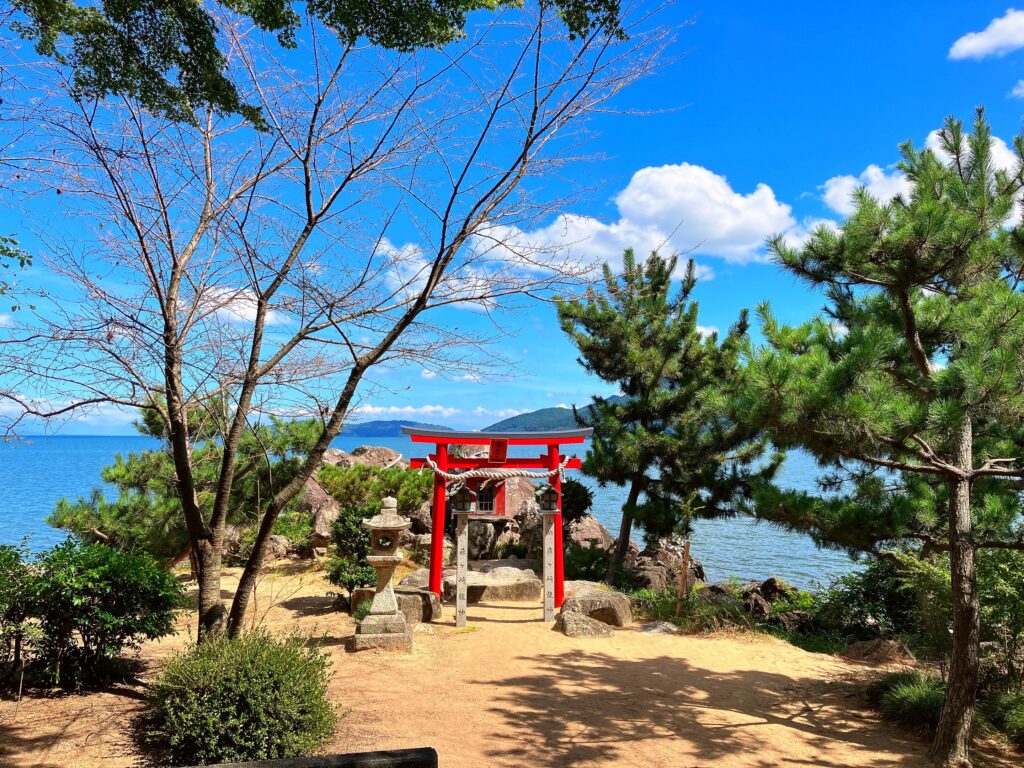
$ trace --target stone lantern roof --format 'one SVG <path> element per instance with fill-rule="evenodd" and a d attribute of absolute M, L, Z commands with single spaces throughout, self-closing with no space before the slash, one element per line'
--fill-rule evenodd
<path fill-rule="evenodd" d="M 362 526 L 367 529 L 379 531 L 401 531 L 407 529 L 411 526 L 411 522 L 397 513 L 397 500 L 392 497 L 385 497 L 381 503 L 381 509 L 379 513 L 371 518 L 362 521 Z"/>

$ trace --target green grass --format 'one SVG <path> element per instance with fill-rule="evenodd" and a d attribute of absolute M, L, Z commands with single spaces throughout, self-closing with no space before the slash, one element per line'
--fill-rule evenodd
<path fill-rule="evenodd" d="M 1005 733 L 1008 740 L 1020 747 L 1024 747 L 1024 690 L 999 694 L 986 702 L 984 709 L 995 724 Z"/>
<path fill-rule="evenodd" d="M 356 621 L 362 621 L 370 612 L 372 605 L 372 601 L 369 600 L 361 601 L 352 612 L 352 618 Z"/>
<path fill-rule="evenodd" d="M 848 647 L 848 641 L 842 636 L 837 634 L 813 632 L 803 633 L 790 631 L 776 625 L 761 624 L 757 627 L 767 634 L 776 637 L 808 652 L 832 655 L 844 652 Z"/>
<path fill-rule="evenodd" d="M 932 732 L 938 725 L 946 687 L 940 678 L 919 670 L 907 670 L 886 674 L 870 685 L 867 690 L 868 699 L 881 713 L 886 719 L 914 730 Z"/>

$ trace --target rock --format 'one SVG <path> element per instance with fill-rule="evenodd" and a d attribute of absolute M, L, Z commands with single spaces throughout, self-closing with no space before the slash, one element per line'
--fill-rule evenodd
<path fill-rule="evenodd" d="M 426 589 L 429 584 L 429 572 L 428 568 L 419 568 L 406 576 L 398 582 L 398 587 L 419 588 Z"/>
<path fill-rule="evenodd" d="M 312 526 L 312 531 L 309 542 L 309 547 L 327 547 L 331 541 L 331 526 L 340 514 L 340 506 L 334 498 L 328 494 L 315 478 L 310 477 L 304 484 L 296 503 L 296 508 L 301 512 L 308 515 Z"/>
<path fill-rule="evenodd" d="M 543 516 L 534 504 L 531 508 L 528 504 L 515 518 L 519 531 L 519 543 L 526 546 L 527 556 L 534 559 L 541 560 L 543 552 Z"/>
<path fill-rule="evenodd" d="M 432 529 L 432 503 L 429 501 L 422 503 L 417 509 L 412 511 L 407 515 L 411 523 L 411 531 L 415 534 L 429 534 Z"/>
<path fill-rule="evenodd" d="M 312 547 L 310 550 L 311 554 L 314 559 L 318 559 L 323 558 L 327 556 L 328 551 L 326 547 Z"/>
<path fill-rule="evenodd" d="M 772 603 L 785 598 L 790 597 L 795 594 L 797 590 L 789 585 L 781 579 L 776 577 L 770 577 L 761 583 L 758 591 L 767 602 Z"/>
<path fill-rule="evenodd" d="M 668 621 L 658 621 L 645 624 L 640 627 L 640 631 L 648 634 L 669 635 L 676 635 L 681 633 L 680 628 Z"/>
<path fill-rule="evenodd" d="M 894 640 L 877 638 L 873 640 L 858 642 L 851 644 L 843 655 L 848 658 L 860 661 L 876 663 L 884 663 L 904 660 L 910 656 L 902 644 Z"/>
<path fill-rule="evenodd" d="M 379 446 L 359 446 L 350 453 L 355 463 L 380 468 L 388 468 L 394 466 L 408 467 L 408 463 L 403 458 L 402 454 L 390 448 Z"/>
<path fill-rule="evenodd" d="M 613 626 L 622 627 L 627 626 L 632 623 L 630 600 L 626 595 L 618 592 L 595 589 L 578 589 L 564 599 L 561 613 L 579 613 Z"/>
<path fill-rule="evenodd" d="M 399 586 L 395 588 L 399 609 L 405 617 L 407 624 L 412 625 L 417 623 L 435 621 L 441 619 L 443 609 L 442 604 L 438 596 L 424 588 L 423 589 Z"/>
<path fill-rule="evenodd" d="M 341 450 L 333 448 L 329 448 L 324 452 L 323 463 L 330 466 L 351 467 L 355 462 L 354 457 L 350 454 Z"/>
<path fill-rule="evenodd" d="M 527 568 L 521 568 L 505 566 L 492 567 L 486 571 L 481 570 L 481 572 L 488 573 L 496 578 L 506 578 L 516 580 L 535 579 L 539 577 L 534 570 Z"/>
<path fill-rule="evenodd" d="M 538 507 L 536 499 L 537 486 L 527 478 L 512 478 L 505 481 L 504 489 L 506 513 L 514 517 L 518 517 L 530 511 L 537 511 Z"/>
<path fill-rule="evenodd" d="M 518 545 L 521 539 L 519 531 L 519 525 L 514 518 L 508 520 L 503 526 L 498 534 L 495 542 L 494 551 L 496 554 L 504 551 L 509 547 Z"/>
<path fill-rule="evenodd" d="M 468 545 L 468 557 L 472 560 L 483 560 L 493 558 L 494 550 L 497 539 L 497 532 L 494 524 L 488 521 L 478 520 L 469 520 L 467 533 Z"/>
<path fill-rule="evenodd" d="M 488 574 L 471 571 L 466 574 L 467 603 L 475 603 L 489 601 L 533 602 L 543 600 L 543 583 L 537 578 L 503 578 Z M 454 601 L 456 596 L 456 577 L 454 572 L 443 579 L 443 594 L 446 601 Z"/>
<path fill-rule="evenodd" d="M 631 541 L 628 544 L 626 553 L 624 558 L 623 565 L 627 570 L 637 565 L 639 554 L 639 549 L 635 543 Z M 617 539 L 607 548 L 606 553 L 610 559 L 613 555 L 614 551 L 617 544 Z"/>
<path fill-rule="evenodd" d="M 606 550 L 611 546 L 613 539 L 605 527 L 592 516 L 588 514 L 570 524 L 566 531 L 565 540 L 568 545 L 575 545 L 588 548 L 595 547 Z"/>
<path fill-rule="evenodd" d="M 557 615 L 553 630 L 561 632 L 569 637 L 610 637 L 613 633 L 608 624 L 583 614 L 572 612 L 567 613 L 563 611 Z"/>
<path fill-rule="evenodd" d="M 630 578 L 637 588 L 645 588 L 660 592 L 665 590 L 672 585 L 670 575 L 668 570 L 665 566 L 657 565 L 647 565 L 632 569 L 629 573 Z"/>
<path fill-rule="evenodd" d="M 800 610 L 795 610 L 777 614 L 773 619 L 784 629 L 791 632 L 800 632 L 809 629 L 813 626 L 813 620 L 809 612 Z"/>
<path fill-rule="evenodd" d="M 291 549 L 291 542 L 285 537 L 280 535 L 272 534 L 267 538 L 267 547 L 266 552 L 267 556 L 273 559 L 282 559 L 287 557 Z"/>
<path fill-rule="evenodd" d="M 470 565 L 471 569 L 483 573 L 491 573 L 502 568 L 507 568 L 519 571 L 529 571 L 533 578 L 540 571 L 541 565 L 539 561 L 533 559 L 525 558 L 510 557 L 508 558 L 478 562 L 472 562 Z"/>
<path fill-rule="evenodd" d="M 762 619 L 767 618 L 771 610 L 770 605 L 766 599 L 757 591 L 753 591 L 748 594 L 743 603 L 744 609 L 753 619 Z"/>
<path fill-rule="evenodd" d="M 694 594 L 694 598 L 711 604 L 723 606 L 733 605 L 738 602 L 731 590 L 719 584 L 711 584 L 699 588 Z"/>
<path fill-rule="evenodd" d="M 610 588 L 601 583 L 582 580 L 569 580 L 564 582 L 564 595 L 566 598 L 575 593 L 589 591 L 610 591 Z"/>

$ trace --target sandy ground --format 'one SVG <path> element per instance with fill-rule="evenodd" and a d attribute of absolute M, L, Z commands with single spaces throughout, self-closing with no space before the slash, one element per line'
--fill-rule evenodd
<path fill-rule="evenodd" d="M 540 607 L 521 604 L 470 606 L 468 628 L 455 629 L 450 608 L 444 622 L 419 629 L 412 654 L 348 653 L 345 646 L 355 627 L 347 616 L 334 611 L 322 573 L 298 573 L 285 568 L 263 578 L 254 617 L 276 632 L 295 628 L 320 636 L 335 665 L 330 694 L 343 715 L 329 753 L 433 745 L 446 768 L 494 766 L 750 766 L 830 766 L 838 768 L 928 765 L 921 740 L 885 725 L 864 708 L 859 692 L 864 680 L 877 670 L 822 655 L 810 654 L 775 639 L 746 634 L 706 637 L 648 635 L 634 628 L 617 631 L 612 639 L 569 639 L 542 623 Z M 143 648 L 141 679 L 88 695 L 29 695 L 20 703 L 0 701 L 0 765 L 13 767 L 144 766 L 148 762 L 134 744 L 131 733 L 142 703 L 145 679 L 165 656 L 187 643 L 190 634 L 183 619 L 182 633 Z M 1001 766 L 1020 765 L 1018 758 L 990 754 L 979 763 Z M 234 574 L 228 574 L 223 587 L 232 589 Z"/>

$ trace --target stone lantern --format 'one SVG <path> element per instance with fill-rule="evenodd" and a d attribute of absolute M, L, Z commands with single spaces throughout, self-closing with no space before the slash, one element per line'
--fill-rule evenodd
<path fill-rule="evenodd" d="M 375 592 L 369 613 L 357 625 L 353 646 L 354 650 L 377 648 L 412 650 L 412 635 L 404 616 L 399 610 L 392 582 L 394 571 L 403 559 L 398 550 L 401 533 L 409 528 L 412 523 L 397 514 L 397 501 L 391 497 L 385 497 L 378 515 L 362 522 L 363 527 L 369 530 L 371 535 L 370 550 L 366 560 L 376 571 Z"/>

